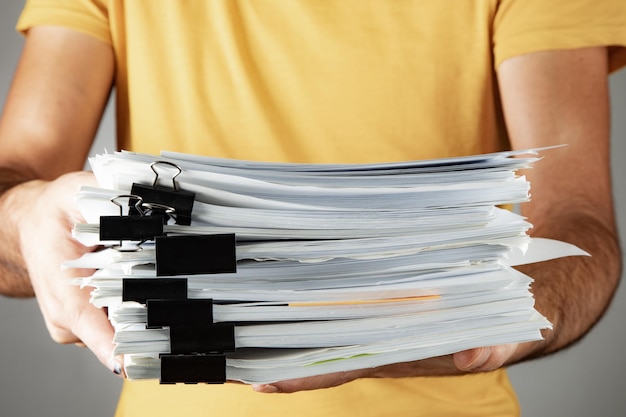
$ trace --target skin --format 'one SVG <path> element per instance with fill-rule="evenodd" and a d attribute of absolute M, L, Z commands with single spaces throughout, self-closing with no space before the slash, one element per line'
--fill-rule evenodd
<path fill-rule="evenodd" d="M 254 386 L 255 390 L 266 393 L 291 392 L 336 386 L 363 377 L 397 377 L 427 375 L 452 375 L 493 370 L 509 364 L 555 352 L 580 339 L 602 315 L 611 300 L 620 276 L 620 255 L 613 210 L 609 164 L 609 106 L 607 80 L 607 49 L 599 47 L 562 51 L 540 52 L 508 59 L 497 70 L 507 128 L 513 148 L 522 149 L 568 143 L 566 148 L 550 151 L 549 162 L 540 162 L 527 174 L 532 184 L 533 201 L 523 206 L 524 213 L 535 226 L 532 235 L 566 240 L 592 253 L 592 257 L 568 258 L 525 267 L 524 271 L 536 279 L 533 287 L 538 309 L 552 321 L 555 330 L 544 332 L 544 341 L 473 349 L 446 356 L 413 362 Z M 0 293 L 11 296 L 36 296 L 52 338 L 59 343 L 80 343 L 91 349 L 101 362 L 117 373 L 121 366 L 112 356 L 113 331 L 104 312 L 88 304 L 88 293 L 64 283 L 69 278 L 89 271 L 60 271 L 59 264 L 92 249 L 79 246 L 70 236 L 71 224 L 81 220 L 71 201 L 79 185 L 93 183 L 92 175 L 81 171 L 105 105 L 114 78 L 114 55 L 111 47 L 86 35 L 58 27 L 36 27 L 29 32 L 22 57 L 0 121 L 0 193 L 0 214 L 10 220 L 0 223 L 0 232 L 4 237 L 0 254 Z"/>
<path fill-rule="evenodd" d="M 0 121 L 0 189 L 19 183 L 0 196 L 0 211 L 9 217 L 0 228 L 0 233 L 7 238 L 0 251 L 0 292 L 12 296 L 36 296 L 52 339 L 59 343 L 82 343 L 92 350 L 101 362 L 114 371 L 121 369 L 112 359 L 113 331 L 104 313 L 89 304 L 87 292 L 66 284 L 67 280 L 86 271 L 60 270 L 61 259 L 72 259 L 89 250 L 75 243 L 70 236 L 71 224 L 80 219 L 73 205 L 73 195 L 81 184 L 95 183 L 93 177 L 81 171 L 102 114 L 113 81 L 114 57 L 110 47 L 86 35 L 56 27 L 41 27 L 30 30 Z"/>

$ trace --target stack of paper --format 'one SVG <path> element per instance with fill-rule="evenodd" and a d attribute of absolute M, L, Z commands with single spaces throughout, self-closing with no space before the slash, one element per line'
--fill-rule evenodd
<path fill-rule="evenodd" d="M 96 273 L 77 282 L 93 288 L 92 303 L 107 307 L 116 332 L 116 353 L 125 354 L 125 369 L 130 379 L 160 378 L 160 354 L 170 353 L 170 328 L 146 329 L 146 305 L 135 302 L 121 302 L 123 278 L 155 278 L 155 244 L 150 241 L 141 244 L 142 251 L 128 252 L 111 248 L 113 242 L 99 240 L 99 217 L 120 215 L 120 208 L 110 202 L 113 197 L 130 194 L 133 183 L 149 185 L 155 183 L 154 161 L 166 161 L 180 168 L 180 174 L 160 171 L 156 183 L 196 193 L 190 225 L 174 224 L 173 216 L 163 230 L 168 235 L 236 233 L 237 273 L 188 275 L 188 298 L 213 298 L 213 322 L 235 323 L 235 351 L 226 353 L 226 378 L 251 383 L 262 383 L 433 357 L 475 347 L 537 340 L 550 324 L 536 309 L 529 289 L 532 279 L 513 269 L 514 265 L 582 253 L 573 247 L 549 241 L 531 241 L 526 232 L 532 226 L 518 215 L 497 206 L 528 201 L 530 184 L 516 170 L 530 167 L 538 159 L 535 152 L 510 152 L 467 157 L 398 163 L 342 165 L 265 163 L 211 158 L 165 152 L 160 157 L 124 152 L 97 156 L 90 161 L 101 188 L 83 188 L 76 197 L 87 224 L 76 224 L 75 237 L 86 245 L 104 245 L 104 249 L 66 263 L 68 267 L 95 268 Z M 539 243 L 538 258 L 523 255 Z"/>

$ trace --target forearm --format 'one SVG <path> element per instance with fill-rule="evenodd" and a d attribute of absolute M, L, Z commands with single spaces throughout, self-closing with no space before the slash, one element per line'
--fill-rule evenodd
<path fill-rule="evenodd" d="M 552 238 L 575 244 L 590 253 L 591 257 L 570 257 L 543 263 L 528 265 L 519 269 L 535 279 L 531 289 L 535 296 L 537 310 L 546 316 L 553 324 L 553 330 L 544 331 L 545 342 L 521 346 L 517 360 L 533 358 L 558 351 L 583 337 L 603 315 L 611 300 L 618 284 L 621 274 L 621 256 L 617 232 L 612 218 L 604 219 L 598 218 L 593 209 L 592 202 L 588 202 L 588 207 L 578 209 L 569 205 L 561 210 L 552 207 L 552 222 L 547 215 L 546 220 L 536 226 L 531 233 L 536 236 Z"/>
<path fill-rule="evenodd" d="M 513 358 L 518 360 L 554 352 L 581 338 L 602 315 L 611 300 L 620 276 L 621 261 L 615 221 L 611 186 L 609 117 L 610 111 L 607 76 L 608 64 L 606 48 L 597 47 L 572 50 L 542 52 L 512 58 L 502 63 L 498 71 L 498 76 L 505 118 L 510 139 L 514 148 L 523 149 L 553 145 L 568 145 L 544 152 L 544 159 L 525 173 L 531 185 L 531 202 L 522 205 L 522 213 L 534 225 L 531 235 L 556 239 L 574 244 L 590 253 L 592 257 L 574 257 L 526 266 L 523 271 L 536 280 L 532 286 L 538 309 L 554 324 L 554 330 L 545 332 L 546 339 L 543 343 L 523 344 Z"/>
<path fill-rule="evenodd" d="M 13 188 L 30 180 L 27 176 L 16 171 L 8 169 L 0 169 L 0 216 L 3 220 L 0 224 L 0 234 L 3 238 L 1 243 L 0 254 L 0 293 L 4 295 L 18 297 L 30 297 L 34 295 L 33 289 L 19 248 L 17 236 L 18 232 L 15 223 L 9 220 L 14 212 L 21 209 L 21 204 L 18 196 L 13 193 Z"/>
<path fill-rule="evenodd" d="M 2 219 L 0 226 L 0 293 L 13 296 L 32 296 L 33 292 L 23 258 L 26 257 L 31 270 L 34 263 L 42 263 L 41 259 L 29 259 L 23 252 L 26 244 L 21 243 L 22 239 L 35 244 L 41 241 L 40 230 L 36 230 L 36 236 L 20 235 L 27 226 L 38 221 L 51 223 L 50 210 L 52 195 L 43 198 L 40 194 L 46 190 L 45 183 L 29 180 L 42 180 L 53 181 L 63 174 L 82 169 L 107 100 L 114 74 L 114 54 L 111 46 L 85 34 L 56 26 L 43 26 L 30 29 L 0 120 L 0 215 Z M 39 201 L 42 220 L 24 215 Z"/>

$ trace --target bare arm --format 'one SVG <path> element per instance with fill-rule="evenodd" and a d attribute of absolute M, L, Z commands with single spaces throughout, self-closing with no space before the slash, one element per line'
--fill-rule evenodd
<path fill-rule="evenodd" d="M 520 348 L 516 357 L 535 356 L 557 351 L 583 336 L 600 317 L 609 304 L 620 277 L 621 259 L 614 215 L 610 171 L 609 100 L 607 74 L 607 53 L 605 48 L 590 48 L 570 51 L 536 53 L 527 57 L 518 57 L 502 63 L 499 75 L 506 121 L 513 146 L 520 149 L 565 143 L 569 146 L 547 152 L 545 159 L 526 173 L 531 183 L 532 202 L 522 206 L 523 212 L 534 225 L 533 235 L 558 239 L 575 244 L 592 254 L 592 258 L 574 257 L 525 267 L 524 271 L 536 279 L 533 287 L 538 309 L 554 323 L 554 331 L 544 333 L 546 342 L 526 345 Z"/>
<path fill-rule="evenodd" d="M 0 225 L 0 293 L 12 296 L 36 296 L 52 338 L 59 343 L 82 342 L 91 348 L 101 361 L 113 369 L 111 340 L 113 332 L 104 313 L 89 304 L 87 292 L 66 284 L 74 274 L 88 271 L 61 271 L 61 262 L 74 258 L 89 250 L 71 239 L 71 227 L 80 217 L 73 205 L 73 196 L 80 185 L 93 182 L 92 176 L 81 171 L 110 92 L 114 68 L 114 56 L 110 46 L 81 33 L 58 27 L 36 27 L 29 32 L 0 123 L 0 214 L 4 220 Z"/>
<path fill-rule="evenodd" d="M 64 173 L 81 170 L 97 128 L 111 86 L 113 70 L 113 57 L 109 47 L 85 35 L 66 29 L 54 27 L 36 27 L 30 31 L 0 120 L 0 194 L 17 184 L 36 179 L 52 180 Z M 4 239 L 0 259 L 0 292 L 6 295 L 23 296 L 32 296 L 32 289 L 14 239 Z M 5 198 L 0 201 L 0 210 L 9 214 L 22 210 L 20 206 L 8 207 L 10 199 Z M 2 233 L 14 236 L 16 231 L 5 222 L 3 227 L 10 227 Z"/>
<path fill-rule="evenodd" d="M 362 377 L 391 377 L 449 375 L 493 370 L 505 365 L 559 350 L 583 336 L 599 318 L 610 302 L 620 275 L 620 257 L 611 196 L 609 161 L 609 109 L 607 79 L 607 55 L 605 47 L 567 51 L 553 51 L 529 54 L 508 60 L 501 65 L 498 75 L 507 127 L 513 148 L 522 149 L 568 143 L 567 147 L 551 151 L 528 174 L 532 189 L 532 202 L 524 205 L 524 213 L 534 225 L 533 235 L 560 239 L 577 245 L 593 254 L 591 258 L 570 258 L 528 266 L 524 270 L 536 280 L 533 286 L 538 309 L 554 323 L 554 331 L 545 333 L 546 341 L 473 349 L 442 357 L 407 363 L 395 364 L 369 370 L 361 370 L 288 381 L 254 387 L 261 392 L 290 392 L 334 386 Z"/>
<path fill-rule="evenodd" d="M 38 179 L 52 180 L 64 173 L 81 170 L 98 126 L 112 83 L 114 67 L 114 56 L 110 46 L 88 36 L 71 30 L 58 27 L 35 27 L 27 35 L 23 53 L 17 68 L 0 123 L 0 166 L 12 169 Z"/>

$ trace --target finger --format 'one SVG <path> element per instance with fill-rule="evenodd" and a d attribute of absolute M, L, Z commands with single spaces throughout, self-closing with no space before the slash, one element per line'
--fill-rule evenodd
<path fill-rule="evenodd" d="M 453 360 L 456 367 L 460 370 L 470 372 L 478 372 L 491 371 L 499 368 L 505 365 L 514 354 L 517 348 L 517 344 L 508 344 L 489 347 L 484 347 L 472 349 L 453 354 Z"/>
<path fill-rule="evenodd" d="M 114 346 L 113 341 L 114 331 L 104 311 L 95 307 L 90 304 L 84 304 L 77 308 L 75 319 L 73 322 L 72 331 L 81 341 L 85 346 L 91 350 L 101 363 L 117 375 L 122 375 L 123 371 L 122 363 L 120 359 L 115 357 L 113 352 Z"/>
<path fill-rule="evenodd" d="M 256 392 L 265 393 L 288 393 L 334 387 L 341 385 L 361 377 L 361 371 L 351 371 L 349 372 L 341 372 L 296 379 L 282 381 L 270 384 L 254 384 L 253 388 Z"/>
<path fill-rule="evenodd" d="M 479 367 L 483 366 L 491 352 L 491 347 L 481 347 L 458 352 L 453 355 L 453 360 L 455 365 L 459 370 L 466 371 L 474 371 Z"/>

